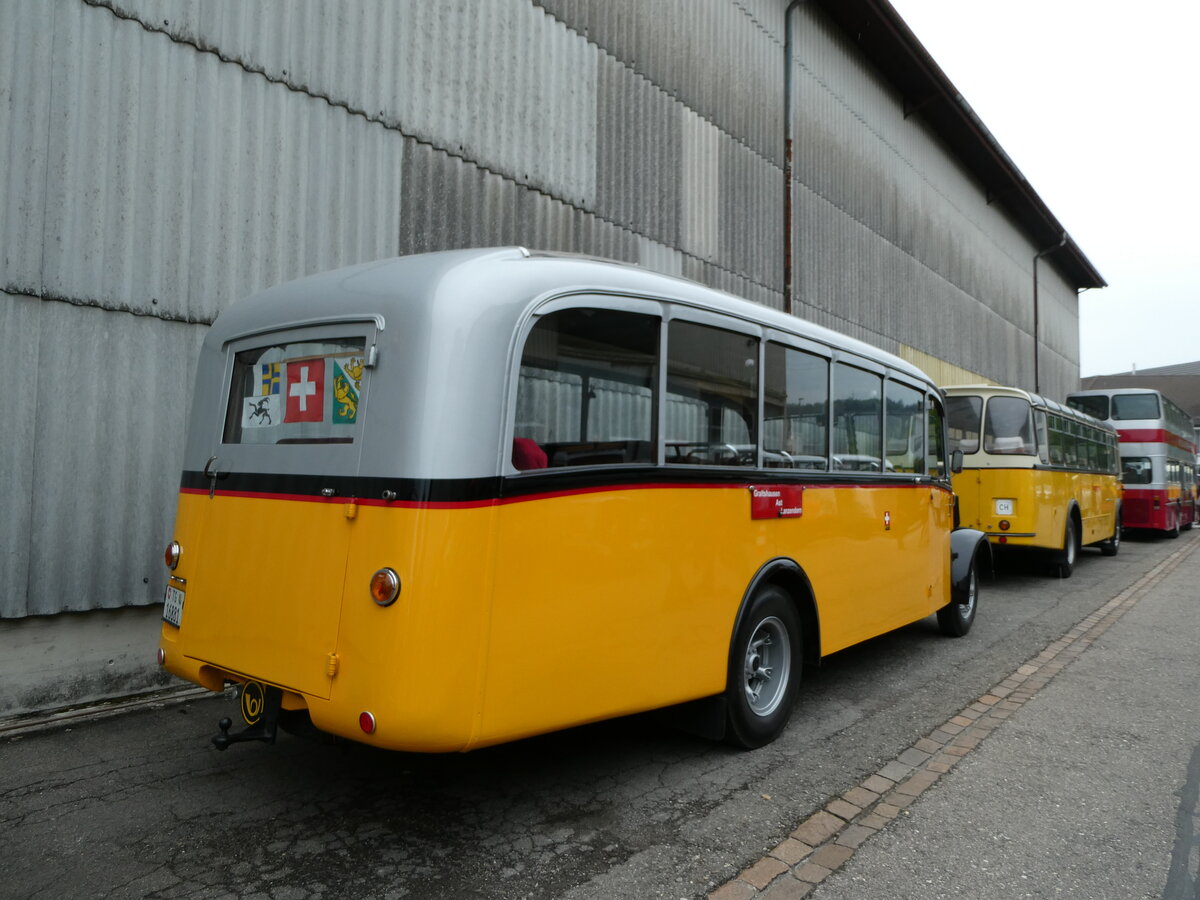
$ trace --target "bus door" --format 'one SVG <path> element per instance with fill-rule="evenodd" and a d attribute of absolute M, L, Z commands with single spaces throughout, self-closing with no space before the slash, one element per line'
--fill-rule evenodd
<path fill-rule="evenodd" d="M 221 408 L 205 438 L 211 446 L 200 489 L 187 496 L 187 530 L 194 549 L 187 572 L 185 627 L 188 655 L 228 671 L 321 698 L 329 697 L 341 609 L 346 563 L 355 527 L 354 485 L 358 475 L 369 370 L 374 358 L 375 327 L 359 324 L 277 332 L 236 341 L 227 346 Z"/>

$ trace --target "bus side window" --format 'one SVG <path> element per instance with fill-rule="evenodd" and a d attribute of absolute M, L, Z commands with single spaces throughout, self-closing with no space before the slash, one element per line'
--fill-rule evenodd
<path fill-rule="evenodd" d="M 1035 410 L 1035 426 L 1037 438 L 1038 453 L 1041 463 L 1045 464 L 1049 464 L 1050 458 L 1047 417 L 1047 413 L 1043 410 Z"/>
<path fill-rule="evenodd" d="M 923 396 L 921 392 L 889 379 L 886 383 L 886 419 L 885 424 L 886 446 L 886 470 L 904 473 L 923 473 L 925 465 Z"/>
<path fill-rule="evenodd" d="M 756 466 L 758 442 L 757 414 L 759 340 L 751 336 L 682 320 L 670 322 L 668 333 L 666 434 L 666 462 L 671 463 L 732 466 Z"/>
<path fill-rule="evenodd" d="M 828 466 L 829 363 L 825 358 L 775 343 L 767 343 L 765 356 L 763 446 L 764 450 L 764 466 L 826 471 Z"/>
<path fill-rule="evenodd" d="M 1066 447 L 1065 420 L 1059 416 L 1053 415 L 1049 417 L 1049 442 L 1050 464 L 1056 466 L 1062 466 L 1066 464 Z"/>
<path fill-rule="evenodd" d="M 556 311 L 541 318 L 530 332 L 523 352 L 517 394 L 512 465 L 519 470 L 573 466 L 654 462 L 659 319 L 651 315 L 603 309 L 579 308 Z"/>
<path fill-rule="evenodd" d="M 834 426 L 833 445 L 833 469 L 882 472 L 882 377 L 840 362 L 835 364 L 832 393 Z"/>
<path fill-rule="evenodd" d="M 944 438 L 943 421 L 944 417 L 941 403 L 936 397 L 930 396 L 928 404 L 928 452 L 926 470 L 932 477 L 944 479 L 949 477 L 949 472 L 946 460 L 946 446 Z"/>

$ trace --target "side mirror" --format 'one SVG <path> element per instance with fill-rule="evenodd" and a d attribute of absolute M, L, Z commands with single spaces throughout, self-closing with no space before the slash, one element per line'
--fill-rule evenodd
<path fill-rule="evenodd" d="M 961 472 L 963 469 L 963 453 L 961 449 L 956 449 L 952 452 L 951 461 L 951 471 L 956 474 Z"/>

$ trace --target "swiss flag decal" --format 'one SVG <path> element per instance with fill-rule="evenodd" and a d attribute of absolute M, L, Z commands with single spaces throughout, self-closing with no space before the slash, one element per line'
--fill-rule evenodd
<path fill-rule="evenodd" d="M 323 420 L 325 400 L 325 361 L 321 359 L 287 363 L 285 422 L 319 422 Z"/>

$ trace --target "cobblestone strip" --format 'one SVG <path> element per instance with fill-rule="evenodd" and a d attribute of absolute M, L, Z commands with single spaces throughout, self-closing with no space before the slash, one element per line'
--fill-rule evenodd
<path fill-rule="evenodd" d="M 823 808 L 803 821 L 786 839 L 738 875 L 707 895 L 708 900 L 793 900 L 805 897 L 822 881 L 843 865 L 863 843 L 893 820 L 1074 660 L 1200 545 L 1194 538 L 1117 596 L 1083 620 L 956 715 L 919 740 L 857 786 L 826 803 Z"/>

